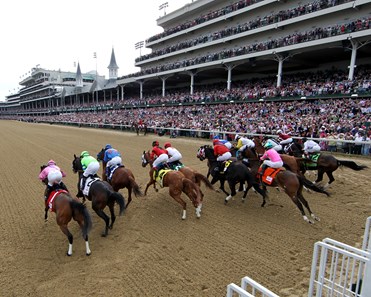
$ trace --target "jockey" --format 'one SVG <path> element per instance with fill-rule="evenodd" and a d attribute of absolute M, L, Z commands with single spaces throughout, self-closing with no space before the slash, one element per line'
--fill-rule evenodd
<path fill-rule="evenodd" d="M 47 200 L 52 191 L 59 189 L 62 189 L 68 191 L 68 190 L 65 184 L 63 183 L 62 178 L 66 176 L 66 175 L 56 164 L 54 160 L 49 160 L 46 167 L 41 171 L 38 178 L 42 181 L 46 183 L 45 181 L 47 180 L 47 186 L 44 193 L 44 199 Z"/>
<path fill-rule="evenodd" d="M 254 148 L 255 146 L 255 142 L 250 139 L 246 137 L 241 137 L 240 135 L 236 134 L 235 139 L 236 142 L 237 140 L 236 149 L 237 149 L 236 156 L 238 159 L 239 154 L 243 152 L 246 148 Z"/>
<path fill-rule="evenodd" d="M 284 146 L 293 142 L 293 138 L 288 134 L 285 134 L 281 131 L 283 130 L 278 130 L 277 133 L 279 137 L 281 140 L 279 142 L 280 145 Z"/>
<path fill-rule="evenodd" d="M 218 165 L 219 165 L 216 169 L 215 167 L 216 172 L 218 169 L 221 173 L 222 170 L 221 170 L 223 166 L 223 162 L 229 160 L 232 156 L 228 148 L 224 145 L 220 143 L 219 143 L 217 139 L 216 138 L 213 142 L 214 146 L 214 155 L 217 156 Z"/>
<path fill-rule="evenodd" d="M 260 159 L 261 160 L 263 161 L 262 168 L 261 172 L 259 173 L 261 177 L 262 176 L 263 176 L 265 170 L 269 167 L 275 168 L 279 168 L 283 166 L 283 162 L 281 157 L 276 150 L 274 150 L 272 145 L 268 143 L 267 142 L 264 146 L 264 147 L 266 150 L 266 151 Z"/>
<path fill-rule="evenodd" d="M 270 138 L 266 138 L 266 142 L 265 142 L 266 144 L 269 143 L 272 145 L 273 149 L 277 151 L 278 152 L 282 151 L 282 145 L 278 143 L 275 139 Z"/>
<path fill-rule="evenodd" d="M 105 147 L 105 151 L 103 161 L 106 162 L 106 173 L 107 179 L 110 175 L 111 169 L 111 167 L 118 166 L 122 165 L 122 160 L 120 152 L 112 147 L 109 143 Z"/>
<path fill-rule="evenodd" d="M 213 137 L 214 140 L 218 140 L 218 142 L 224 145 L 229 149 L 233 148 L 232 147 L 232 143 L 227 140 L 221 139 L 220 139 L 218 135 L 217 135 Z"/>
<path fill-rule="evenodd" d="M 152 166 L 155 171 L 155 175 L 154 179 L 158 176 L 158 172 L 162 165 L 168 162 L 169 158 L 166 150 L 160 147 L 159 146 L 159 142 L 157 141 L 153 141 L 152 146 L 152 150 L 150 156 L 151 160 L 153 160 L 153 162 Z"/>
<path fill-rule="evenodd" d="M 87 178 L 90 176 L 91 177 L 97 177 L 97 173 L 100 167 L 100 163 L 94 157 L 89 155 L 90 154 L 86 151 L 82 151 L 80 156 L 82 165 L 83 173 L 81 188 L 82 192 L 84 190 Z"/>
<path fill-rule="evenodd" d="M 176 148 L 172 147 L 171 143 L 170 142 L 166 142 L 164 145 L 165 150 L 166 150 L 169 157 L 167 163 L 179 162 L 180 163 L 181 158 L 182 160 L 182 156 L 181 154 Z"/>
<path fill-rule="evenodd" d="M 321 149 L 318 143 L 312 140 L 309 140 L 305 137 L 301 139 L 304 144 L 303 150 L 306 157 L 308 157 L 312 154 L 319 153 Z"/>

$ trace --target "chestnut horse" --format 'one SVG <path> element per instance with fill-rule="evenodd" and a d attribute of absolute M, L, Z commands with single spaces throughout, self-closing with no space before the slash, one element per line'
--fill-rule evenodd
<path fill-rule="evenodd" d="M 136 183 L 134 175 L 131 170 L 125 167 L 121 166 L 115 170 L 112 176 L 112 179 L 108 181 L 111 185 L 114 191 L 117 192 L 121 189 L 127 188 L 128 192 L 128 201 L 125 208 L 127 208 L 132 200 L 132 193 L 133 191 L 136 197 L 142 197 L 143 195 L 138 184 Z M 102 170 L 102 177 L 103 181 L 107 181 L 106 170 L 106 166 L 107 162 L 103 161 L 104 157 L 105 149 L 103 148 L 97 155 L 97 160 L 102 162 L 103 166 Z"/>
<path fill-rule="evenodd" d="M 125 200 L 121 193 L 114 191 L 112 187 L 107 181 L 97 180 L 92 183 L 90 187 L 89 195 L 84 197 L 92 202 L 92 207 L 98 216 L 104 220 L 105 224 L 105 228 L 102 234 L 102 237 L 106 237 L 108 234 L 108 229 L 112 229 L 114 223 L 116 219 L 115 211 L 114 210 L 115 202 L 120 206 L 119 215 L 121 216 L 125 209 Z M 80 157 L 74 155 L 74 159 L 72 162 L 72 168 L 74 173 L 78 173 L 78 193 L 79 197 L 81 193 L 80 186 L 83 171 Z M 105 214 L 104 210 L 107 205 L 110 211 L 111 217 L 111 224 L 110 222 L 110 218 Z"/>
<path fill-rule="evenodd" d="M 181 171 L 171 170 L 164 175 L 163 180 L 162 187 L 169 187 L 169 195 L 182 206 L 182 220 L 186 219 L 186 203 L 181 197 L 182 192 L 188 196 L 192 202 L 196 210 L 196 217 L 200 218 L 201 214 L 202 202 L 203 197 L 202 197 L 199 186 L 191 180 L 185 177 L 185 176 Z M 147 183 L 144 195 L 146 195 L 148 188 L 152 185 L 157 192 L 158 190 L 156 187 L 156 182 L 153 177 L 154 170 L 152 166 L 153 161 L 150 158 L 150 151 L 144 151 L 141 158 L 142 160 L 142 167 L 150 166 L 149 174 L 150 178 L 149 182 Z"/>
<path fill-rule="evenodd" d="M 262 185 L 267 186 L 276 187 L 278 186 L 284 190 L 298 208 L 302 215 L 304 220 L 309 223 L 313 223 L 313 221 L 308 218 L 305 213 L 303 206 L 303 204 L 313 219 L 319 221 L 319 219 L 311 210 L 308 203 L 304 197 L 302 193 L 303 187 L 304 186 L 313 191 L 325 194 L 329 197 L 329 193 L 322 188 L 313 184 L 303 176 L 289 170 L 281 170 L 275 177 L 272 183 L 269 185 L 265 183 Z M 248 155 L 249 164 L 252 174 L 255 176 L 256 180 L 259 180 L 258 171 L 261 163 L 258 156 L 252 153 L 250 149 L 247 149 L 244 153 L 247 158 Z"/>
<path fill-rule="evenodd" d="M 51 211 L 56 213 L 56 221 L 59 227 L 63 233 L 67 236 L 69 244 L 67 254 L 67 256 L 71 256 L 73 252 L 73 236 L 69 230 L 68 227 L 69 222 L 73 219 L 78 223 L 82 232 L 82 235 L 85 241 L 86 250 L 86 254 L 88 257 L 91 253 L 88 240 L 88 234 L 92 227 L 92 222 L 90 214 L 87 209 L 85 205 L 80 202 L 77 198 L 73 198 L 67 191 L 62 190 L 58 190 L 51 193 L 50 197 L 45 203 L 45 220 L 46 222 L 49 208 Z M 41 171 L 46 167 L 45 165 L 41 167 Z M 47 184 L 46 179 L 42 183 Z"/>

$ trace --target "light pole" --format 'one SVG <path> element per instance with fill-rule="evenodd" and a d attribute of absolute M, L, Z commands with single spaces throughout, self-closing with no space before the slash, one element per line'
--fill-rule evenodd
<path fill-rule="evenodd" d="M 168 2 L 166 2 L 164 3 L 159 6 L 159 10 L 162 10 L 163 8 L 164 12 L 164 17 L 166 14 L 166 9 L 168 6 Z"/>
<path fill-rule="evenodd" d="M 98 82 L 97 67 L 97 54 L 95 51 L 93 54 L 93 58 L 96 59 L 96 83 L 95 90 L 96 88 L 96 102 L 98 105 Z M 94 100 L 93 101 L 94 103 Z"/>
<path fill-rule="evenodd" d="M 144 41 L 140 41 L 135 44 L 135 49 L 139 49 L 140 51 L 140 58 L 141 56 L 141 48 L 143 47 L 144 43 Z"/>

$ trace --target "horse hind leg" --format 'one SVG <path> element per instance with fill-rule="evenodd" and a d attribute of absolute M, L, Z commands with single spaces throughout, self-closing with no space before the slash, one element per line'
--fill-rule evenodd
<path fill-rule="evenodd" d="M 182 220 L 185 220 L 186 218 L 186 203 L 181 197 L 181 192 L 172 190 L 170 188 L 169 192 L 170 196 L 177 202 L 182 206 Z"/>
<path fill-rule="evenodd" d="M 86 251 L 86 255 L 89 256 L 91 255 L 91 252 L 88 239 L 88 235 L 87 234 L 84 236 L 83 237 L 85 241 Z M 77 221 L 79 225 L 81 230 L 83 230 L 84 226 L 84 224 L 83 220 L 80 219 Z"/>
<path fill-rule="evenodd" d="M 109 218 L 104 212 L 102 209 L 95 209 L 93 208 L 97 215 L 104 220 L 105 224 L 105 228 L 103 233 L 101 235 L 102 237 L 106 237 L 108 235 L 109 223 Z"/>
<path fill-rule="evenodd" d="M 287 193 L 287 194 L 298 208 L 300 211 L 304 220 L 305 221 L 311 224 L 313 224 L 313 222 L 309 219 L 308 218 L 306 215 L 302 204 L 297 196 L 293 194 L 291 195 Z"/>
<path fill-rule="evenodd" d="M 114 210 L 114 203 L 110 203 L 109 206 L 110 213 L 111 217 L 111 223 L 108 228 L 111 229 L 113 228 L 113 225 L 116 219 L 115 213 Z"/>
<path fill-rule="evenodd" d="M 316 221 L 320 221 L 320 218 L 315 215 L 311 210 L 309 204 L 302 194 L 301 192 L 297 194 L 298 198 L 302 204 L 303 204 L 310 214 L 312 218 Z M 312 221 L 311 223 L 313 223 Z"/>
<path fill-rule="evenodd" d="M 62 232 L 66 235 L 68 239 L 69 245 L 67 253 L 67 256 L 72 256 L 73 250 L 72 251 L 73 240 L 73 236 L 70 232 L 67 226 L 67 225 L 64 224 L 59 226 Z"/>

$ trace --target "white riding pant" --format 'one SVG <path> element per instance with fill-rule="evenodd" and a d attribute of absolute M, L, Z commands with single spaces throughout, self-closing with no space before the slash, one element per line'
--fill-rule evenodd
<path fill-rule="evenodd" d="M 61 171 L 57 170 L 53 170 L 49 172 L 47 177 L 48 179 L 48 185 L 51 186 L 52 186 L 57 183 L 59 184 L 62 180 L 62 175 Z"/>
<path fill-rule="evenodd" d="M 292 142 L 293 142 L 293 138 L 288 138 L 288 139 L 280 141 L 280 144 L 283 145 L 288 144 Z"/>
<path fill-rule="evenodd" d="M 174 152 L 174 154 L 169 158 L 167 162 L 169 163 L 177 161 L 179 161 L 183 158 L 182 157 L 181 153 Z"/>
<path fill-rule="evenodd" d="M 320 152 L 321 148 L 319 145 L 316 145 L 312 147 L 308 147 L 305 151 L 307 153 L 316 153 Z"/>
<path fill-rule="evenodd" d="M 122 158 L 119 156 L 115 156 L 117 157 L 113 157 L 110 161 L 107 162 L 106 167 L 116 166 L 117 165 L 121 165 L 122 163 Z"/>
<path fill-rule="evenodd" d="M 278 152 L 281 151 L 282 151 L 282 145 L 277 145 L 273 147 L 274 150 Z"/>
<path fill-rule="evenodd" d="M 100 167 L 100 163 L 98 162 L 91 162 L 86 169 L 83 174 L 84 177 L 88 177 L 89 175 L 93 175 L 97 174 L 98 171 Z"/>
<path fill-rule="evenodd" d="M 168 162 L 169 159 L 167 154 L 161 154 L 160 156 L 155 159 L 152 165 L 152 167 L 156 167 L 156 168 L 161 164 Z"/>
<path fill-rule="evenodd" d="M 232 143 L 231 142 L 227 142 L 223 144 L 229 149 L 233 148 L 232 147 Z"/>
<path fill-rule="evenodd" d="M 217 161 L 225 161 L 231 158 L 232 156 L 230 152 L 227 152 L 222 155 L 217 157 Z"/>
<path fill-rule="evenodd" d="M 237 150 L 240 152 L 241 152 L 245 150 L 247 148 L 254 148 L 255 146 L 256 145 L 252 146 L 248 145 L 244 145 L 239 149 Z"/>
<path fill-rule="evenodd" d="M 278 168 L 283 167 L 283 161 L 271 162 L 273 161 L 268 160 L 264 160 L 263 164 L 265 164 L 270 167 L 274 168 Z"/>

